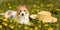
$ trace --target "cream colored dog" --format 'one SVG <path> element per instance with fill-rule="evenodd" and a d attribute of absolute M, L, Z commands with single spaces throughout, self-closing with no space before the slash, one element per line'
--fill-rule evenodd
<path fill-rule="evenodd" d="M 43 22 L 44 23 L 52 23 L 57 22 L 57 18 L 51 16 L 51 13 L 48 11 L 42 11 L 40 12 L 39 12 L 36 14 L 29 16 L 33 19 L 36 19 L 37 18 Z"/>

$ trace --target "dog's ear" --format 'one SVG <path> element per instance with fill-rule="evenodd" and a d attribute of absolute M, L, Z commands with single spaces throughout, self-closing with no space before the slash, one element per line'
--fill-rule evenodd
<path fill-rule="evenodd" d="M 25 5 L 21 5 L 23 6 L 20 5 L 18 6 L 17 6 L 16 10 L 19 10 L 20 7 L 27 7 L 25 8 L 29 9 L 29 6 Z"/>
<path fill-rule="evenodd" d="M 29 9 L 29 6 L 27 5 L 22 5 L 25 7 L 28 9 Z"/>
<path fill-rule="evenodd" d="M 20 5 L 16 7 L 16 10 L 20 10 L 18 9 L 22 6 Z"/>

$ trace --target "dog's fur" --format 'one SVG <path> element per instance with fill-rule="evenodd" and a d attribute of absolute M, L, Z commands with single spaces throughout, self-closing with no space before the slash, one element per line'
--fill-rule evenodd
<path fill-rule="evenodd" d="M 19 22 L 19 23 L 24 24 L 28 24 L 29 22 L 29 14 L 28 7 L 24 5 L 25 6 L 19 6 L 15 9 L 17 9 L 17 11 L 8 10 L 5 14 L 5 17 L 13 20 L 15 18 L 17 18 Z"/>
<path fill-rule="evenodd" d="M 30 14 L 30 18 L 34 19 L 38 18 L 41 22 L 42 20 L 42 23 L 52 23 L 57 22 L 57 18 L 51 16 L 51 13 L 48 11 L 43 11 L 39 12 L 37 14 L 31 15 Z"/>

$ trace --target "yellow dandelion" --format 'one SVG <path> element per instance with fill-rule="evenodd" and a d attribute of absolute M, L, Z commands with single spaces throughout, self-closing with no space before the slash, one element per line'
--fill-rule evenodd
<path fill-rule="evenodd" d="M 41 25 L 38 25 L 39 28 L 41 28 Z"/>
<path fill-rule="evenodd" d="M 46 26 L 48 26 L 48 24 L 43 25 Z"/>
<path fill-rule="evenodd" d="M 9 19 L 5 18 L 4 17 L 3 21 L 7 21 Z"/>
<path fill-rule="evenodd" d="M 59 24 L 56 24 L 56 27 L 59 27 Z"/>
<path fill-rule="evenodd" d="M 40 11 L 38 8 L 37 11 Z"/>
<path fill-rule="evenodd" d="M 28 28 L 29 27 L 25 26 L 24 29 L 27 30 Z"/>
<path fill-rule="evenodd" d="M 41 7 L 43 7 L 43 4 L 41 4 Z"/>
<path fill-rule="evenodd" d="M 38 7 L 35 5 L 33 5 L 33 7 Z"/>
<path fill-rule="evenodd" d="M 11 19 L 10 22 L 13 22 Z"/>
<path fill-rule="evenodd" d="M 1 16 L 0 19 L 3 19 Z"/>
<path fill-rule="evenodd" d="M 30 30 L 33 30 L 33 28 L 30 28 Z"/>
<path fill-rule="evenodd" d="M 18 22 L 18 19 L 16 18 L 13 19 L 15 20 L 13 21 Z"/>
<path fill-rule="evenodd" d="M 46 6 L 49 7 L 49 4 Z"/>
<path fill-rule="evenodd" d="M 41 8 L 39 6 L 36 8 Z"/>
<path fill-rule="evenodd" d="M 52 4 L 48 4 L 47 7 L 52 7 L 53 5 Z"/>
<path fill-rule="evenodd" d="M 9 25 L 5 22 L 3 22 L 1 23 L 5 26 L 7 26 Z"/>
<path fill-rule="evenodd" d="M 35 10 L 30 11 L 33 13 L 34 11 Z"/>
<path fill-rule="evenodd" d="M 33 23 L 31 22 L 29 22 L 28 25 L 33 25 Z"/>
<path fill-rule="evenodd" d="M 8 3 L 8 6 L 12 4 Z"/>
<path fill-rule="evenodd" d="M 50 27 L 49 29 L 48 27 L 48 30 L 52 30 L 54 29 Z"/>
<path fill-rule="evenodd" d="M 57 11 L 59 11 L 60 9 L 56 8 Z"/>
<path fill-rule="evenodd" d="M 8 26 L 12 29 L 14 29 L 14 25 L 10 25 Z"/>
<path fill-rule="evenodd" d="M 10 9 L 13 7 L 9 6 Z"/>
<path fill-rule="evenodd" d="M 49 6 L 53 6 L 53 4 L 49 4 Z"/>
<path fill-rule="evenodd" d="M 35 27 L 34 30 L 38 30 L 38 27 Z"/>
<path fill-rule="evenodd" d="M 0 29 L 2 29 L 2 25 L 0 25 Z"/>

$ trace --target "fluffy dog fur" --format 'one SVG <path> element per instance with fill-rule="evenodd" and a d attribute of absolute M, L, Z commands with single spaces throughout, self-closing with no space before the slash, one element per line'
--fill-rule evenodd
<path fill-rule="evenodd" d="M 28 7 L 24 5 L 25 6 L 19 6 L 15 9 L 17 9 L 17 11 L 8 10 L 5 14 L 5 17 L 13 20 L 15 18 L 17 18 L 19 22 L 19 23 L 24 24 L 28 24 L 29 22 L 29 14 Z"/>
<path fill-rule="evenodd" d="M 43 22 L 44 23 L 52 23 L 57 22 L 57 18 L 51 16 L 51 13 L 47 11 L 40 11 L 42 12 L 38 12 L 37 14 L 29 16 L 33 19 L 36 19 L 37 18 Z"/>

